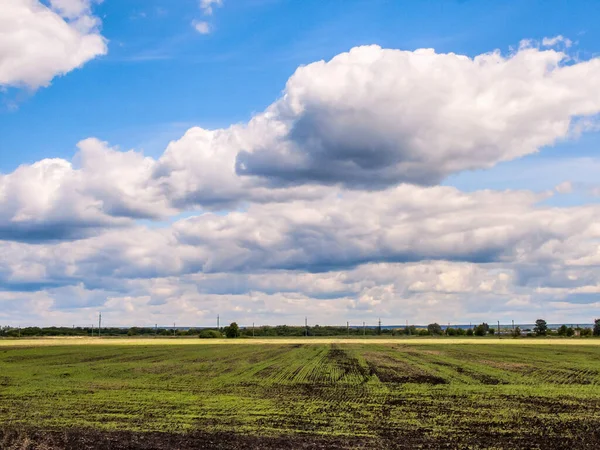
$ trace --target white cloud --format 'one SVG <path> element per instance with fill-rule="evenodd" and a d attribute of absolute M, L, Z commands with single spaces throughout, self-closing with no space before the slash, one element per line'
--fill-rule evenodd
<path fill-rule="evenodd" d="M 572 193 L 573 191 L 573 186 L 571 182 L 569 181 L 565 181 L 555 186 L 555 190 L 557 193 L 564 194 Z"/>
<path fill-rule="evenodd" d="M 200 7 L 205 15 L 212 15 L 213 11 L 213 7 L 221 7 L 223 3 L 223 0 L 200 0 Z"/>
<path fill-rule="evenodd" d="M 86 236 L 106 227 L 119 227 L 133 224 L 132 218 L 160 218 L 173 214 L 177 211 L 170 207 L 159 188 L 148 185 L 156 161 L 135 152 L 123 152 L 109 148 L 106 144 L 94 139 L 88 139 L 78 143 L 79 151 L 75 158 L 75 164 L 61 159 L 46 159 L 31 165 L 23 165 L 9 175 L 0 175 L 0 239 L 10 239 L 31 241 L 71 239 Z"/>
<path fill-rule="evenodd" d="M 573 135 L 574 122 L 593 118 L 600 110 L 600 94 L 594 83 L 600 72 L 600 59 L 563 64 L 567 55 L 553 50 L 542 51 L 529 45 L 506 57 L 496 52 L 473 58 L 424 50 L 409 52 L 367 46 L 298 69 L 288 81 L 281 98 L 247 123 L 214 130 L 192 127 L 181 139 L 171 142 L 158 160 L 134 151 L 123 152 L 97 139 L 82 140 L 74 160 L 47 159 L 0 176 L 0 283 L 8 289 L 35 292 L 28 305 L 52 311 L 49 320 L 69 320 L 102 302 L 115 322 L 132 323 L 127 314 L 153 321 L 157 318 L 205 320 L 219 307 L 246 321 L 255 313 L 271 319 L 321 313 L 324 322 L 378 313 L 391 318 L 403 313 L 416 321 L 459 318 L 476 320 L 539 313 L 549 301 L 580 302 L 600 280 L 596 268 L 600 261 L 598 205 L 554 209 L 538 204 L 548 196 L 521 191 L 463 193 L 452 187 L 434 186 L 451 173 L 487 167 L 534 152 Z M 196 208 L 196 216 L 169 223 L 169 218 Z M 573 187 L 567 181 L 555 187 L 555 192 L 566 193 Z M 24 297 L 14 294 L 0 301 L 15 302 Z M 159 221 L 144 227 L 138 219 Z"/>
<path fill-rule="evenodd" d="M 102 0 L 50 0 L 50 5 L 52 9 L 56 11 L 62 16 L 69 19 L 75 19 L 85 15 L 91 15 L 91 10 L 92 2 L 97 3 L 101 3 Z"/>
<path fill-rule="evenodd" d="M 569 39 L 561 35 L 556 35 L 558 36 L 550 37 L 544 37 L 542 41 L 542 45 L 548 47 L 553 47 L 560 43 L 564 44 L 565 48 L 569 48 L 572 46 L 573 42 Z"/>
<path fill-rule="evenodd" d="M 569 136 L 571 121 L 576 117 L 596 115 L 600 110 L 600 96 L 589 73 L 600 73 L 600 58 L 567 66 L 562 64 L 565 54 L 551 50 L 541 51 L 536 48 L 524 48 L 507 58 L 496 52 L 471 58 L 453 54 L 439 54 L 426 49 L 409 52 L 369 46 L 356 48 L 329 61 L 314 63 L 298 69 L 288 82 L 282 99 L 271 106 L 263 116 L 272 139 L 245 149 L 236 157 L 239 174 L 262 177 L 272 183 L 341 183 L 353 188 L 385 186 L 401 182 L 435 184 L 451 173 L 489 167 L 497 163 L 532 153 Z"/>
<path fill-rule="evenodd" d="M 208 22 L 202 21 L 193 21 L 192 24 L 195 30 L 201 34 L 210 34 L 212 28 Z"/>
<path fill-rule="evenodd" d="M 81 66 L 90 60 L 107 52 L 106 39 L 101 36 L 98 30 L 100 20 L 90 14 L 90 2 L 71 0 L 53 0 L 51 5 L 57 12 L 53 11 L 36 0 L 4 0 L 0 17 L 0 86 L 26 86 L 33 89 L 48 85 L 54 77 L 63 75 Z"/>
<path fill-rule="evenodd" d="M 235 207 L 246 201 L 263 202 L 308 198 L 323 194 L 329 184 L 356 189 L 380 189 L 406 182 L 427 185 L 437 183 L 450 174 L 466 170 L 489 167 L 501 161 L 517 158 L 568 137 L 573 118 L 597 114 L 600 109 L 600 94 L 593 82 L 600 74 L 600 58 L 563 66 L 564 53 L 527 47 L 508 57 L 495 53 L 481 55 L 473 59 L 453 54 L 437 54 L 431 50 L 399 51 L 370 46 L 356 48 L 327 62 L 317 62 L 298 69 L 288 82 L 282 98 L 246 124 L 215 130 L 192 128 L 179 140 L 171 142 L 162 156 L 156 161 L 133 152 L 123 156 L 113 150 L 97 153 L 110 155 L 111 173 L 115 174 L 116 183 L 97 182 L 92 189 L 90 180 L 105 180 L 106 165 L 89 164 L 78 190 L 85 193 L 90 208 L 108 216 L 154 217 L 198 207 L 209 208 Z M 67 221 L 77 221 L 79 216 L 61 215 Z M 133 159 L 145 162 L 132 170 Z M 0 207 L 0 214 L 7 208 L 6 200 Z M 20 168 L 22 174 L 35 172 Z"/>

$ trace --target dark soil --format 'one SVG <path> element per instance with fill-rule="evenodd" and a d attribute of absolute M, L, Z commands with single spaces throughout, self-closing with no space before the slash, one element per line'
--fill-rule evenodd
<path fill-rule="evenodd" d="M 5 450 L 153 450 L 174 449 L 183 450 L 200 449 L 230 450 L 245 449 L 302 449 L 306 448 L 317 449 L 385 448 L 372 440 L 357 438 L 332 438 L 309 436 L 280 436 L 276 437 L 254 436 L 231 433 L 205 433 L 197 432 L 185 434 L 176 434 L 153 432 L 140 433 L 132 432 L 108 432 L 86 429 L 71 429 L 62 431 L 20 430 L 0 430 L 0 449 Z"/>
<path fill-rule="evenodd" d="M 274 437 L 245 435 L 232 433 L 207 433 L 197 432 L 186 434 L 119 432 L 108 432 L 86 429 L 70 429 L 62 431 L 51 431 L 15 429 L 11 430 L 0 430 L 0 450 L 155 450 L 170 449 L 188 450 L 195 449 L 265 449 L 354 449 L 358 448 L 373 449 L 481 449 L 488 448 L 521 449 L 595 449 L 600 447 L 600 430 L 583 428 L 578 430 L 572 430 L 569 437 L 541 435 L 520 435 L 508 433 L 497 434 L 479 430 L 467 430 L 459 435 L 447 436 L 431 436 L 418 431 L 385 433 L 379 439 L 371 438 L 345 438 L 302 435 L 278 436 Z"/>

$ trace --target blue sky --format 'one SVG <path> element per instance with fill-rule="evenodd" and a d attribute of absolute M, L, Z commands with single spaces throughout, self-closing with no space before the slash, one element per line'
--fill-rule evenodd
<path fill-rule="evenodd" d="M 218 313 L 244 323 L 295 322 L 312 313 L 331 323 L 382 317 L 391 322 L 534 320 L 541 314 L 552 322 L 590 322 L 598 306 L 600 221 L 600 126 L 600 34 L 597 1 L 221 0 L 9 0 L 0 21 L 0 64 L 0 304 L 0 323 L 79 323 L 103 310 L 107 321 L 130 326 L 134 316 L 146 324 L 162 321 L 202 325 Z"/>
<path fill-rule="evenodd" d="M 107 0 L 93 9 L 103 22 L 102 33 L 108 40 L 108 54 L 86 64 L 85 68 L 54 79 L 51 88 L 31 92 L 12 89 L 2 95 L 4 104 L 0 111 L 0 171 L 8 172 L 20 165 L 48 157 L 70 158 L 74 154 L 76 142 L 91 135 L 126 149 L 138 147 L 155 156 L 161 154 L 166 144 L 192 125 L 214 128 L 248 120 L 252 114 L 261 111 L 280 95 L 286 81 L 298 66 L 334 56 L 355 46 L 374 43 L 385 47 L 411 50 L 430 46 L 441 52 L 454 52 L 474 56 L 497 48 L 505 52 L 524 38 L 539 38 L 561 34 L 577 41 L 577 50 L 585 54 L 600 53 L 600 32 L 597 26 L 597 3 L 593 1 L 454 1 L 334 0 L 325 2 L 317 0 L 233 0 L 215 8 L 210 20 L 215 30 L 210 35 L 200 35 L 189 24 L 194 20 L 203 18 L 196 0 L 161 1 L 157 0 Z M 592 153 L 600 140 L 596 137 L 569 149 L 569 156 Z"/>

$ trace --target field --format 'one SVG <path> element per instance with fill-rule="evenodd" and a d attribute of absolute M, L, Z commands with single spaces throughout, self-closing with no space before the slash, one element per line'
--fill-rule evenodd
<path fill-rule="evenodd" d="M 92 340 L 66 340 L 46 339 L 0 341 L 0 448 L 118 448 L 359 448 L 598 448 L 600 444 L 600 340 L 468 340 L 351 340 L 240 340 L 234 345 L 198 340 Z"/>

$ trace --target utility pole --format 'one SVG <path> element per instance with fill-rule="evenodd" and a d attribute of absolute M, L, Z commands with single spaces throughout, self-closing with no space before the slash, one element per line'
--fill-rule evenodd
<path fill-rule="evenodd" d="M 98 333 L 98 337 L 100 337 L 101 333 L 101 326 L 102 316 L 100 311 L 99 314 L 99 318 Z"/>
<path fill-rule="evenodd" d="M 305 317 L 305 337 L 308 337 L 308 332 L 307 317 Z"/>
<path fill-rule="evenodd" d="M 363 320 L 363 336 L 366 336 L 366 330 L 365 323 Z"/>
<path fill-rule="evenodd" d="M 158 328 L 156 323 L 155 325 L 155 336 L 157 336 L 158 332 Z"/>
<path fill-rule="evenodd" d="M 94 334 L 94 325 L 92 322 L 91 331 L 91 335 L 93 338 Z"/>
<path fill-rule="evenodd" d="M 408 320 L 406 320 L 406 327 L 407 333 L 410 337 L 410 330 Z"/>
<path fill-rule="evenodd" d="M 381 335 L 381 320 L 379 317 L 378 324 L 378 335 Z"/>
<path fill-rule="evenodd" d="M 349 329 L 349 322 L 347 322 L 347 334 L 348 338 L 350 336 Z"/>
<path fill-rule="evenodd" d="M 512 326 L 513 336 L 514 334 L 515 328 L 514 321 L 513 319 L 512 322 Z"/>
<path fill-rule="evenodd" d="M 217 330 L 220 330 L 220 317 L 221 316 L 217 315 Z"/>
<path fill-rule="evenodd" d="M 500 335 L 500 323 L 498 320 L 498 335 Z"/>
<path fill-rule="evenodd" d="M 176 326 L 175 322 L 173 325 L 173 334 L 175 337 L 176 332 L 175 328 Z"/>
<path fill-rule="evenodd" d="M 255 337 L 255 325 L 253 321 L 252 328 L 252 336 Z"/>

